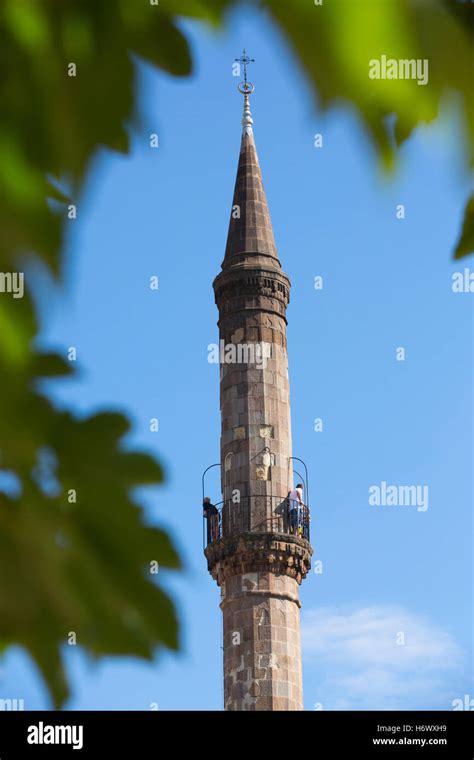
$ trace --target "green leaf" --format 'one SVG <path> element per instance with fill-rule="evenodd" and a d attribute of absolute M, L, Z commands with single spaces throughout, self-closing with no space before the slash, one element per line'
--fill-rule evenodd
<path fill-rule="evenodd" d="M 154 26 L 156 34 L 150 34 L 150 30 L 144 30 L 142 25 L 133 30 L 130 36 L 129 43 L 133 51 L 147 60 L 174 75 L 185 76 L 192 73 L 192 62 L 187 40 L 174 23 L 165 17 L 157 17 Z"/>
<path fill-rule="evenodd" d="M 180 568 L 180 559 L 169 536 L 158 527 L 145 523 L 142 511 L 134 499 L 138 486 L 159 484 L 163 477 L 161 466 L 150 455 L 125 449 L 123 439 L 131 427 L 125 417 L 117 413 L 101 413 L 83 420 L 55 408 L 35 390 L 38 379 L 62 374 L 70 369 L 62 358 L 53 354 L 42 354 L 34 357 L 21 371 L 10 369 L 0 361 L 0 375 L 3 392 L 0 396 L 0 465 L 20 476 L 21 496 L 12 499 L 0 493 L 0 576 L 10 581 L 0 585 L 0 641 L 22 645 L 32 655 L 44 677 L 56 708 L 61 707 L 69 693 L 62 663 L 69 634 L 75 633 L 78 645 L 94 656 L 131 655 L 151 659 L 158 647 L 178 648 L 178 624 L 174 605 L 157 583 L 157 576 L 150 572 L 151 563 L 158 562 L 159 567 Z M 46 448 L 50 454 L 47 469 L 39 472 L 39 453 Z"/>
<path fill-rule="evenodd" d="M 284 3 L 279 0 L 268 0 L 263 4 L 278 25 L 301 63 L 323 109 L 343 101 L 354 105 L 379 154 L 388 166 L 394 161 L 387 116 L 394 114 L 397 118 L 396 137 L 399 142 L 407 138 L 418 125 L 430 121 L 437 115 L 442 98 L 453 88 L 460 93 L 472 144 L 474 140 L 474 124 L 472 117 L 471 71 L 472 49 L 465 28 L 442 2 L 419 3 L 414 0 L 390 0 L 356 3 L 349 0 L 332 0 L 319 6 L 305 0 Z M 427 59 L 429 63 L 429 76 L 427 85 L 419 85 L 416 79 L 369 79 L 369 61 L 382 57 L 397 59 Z"/>
<path fill-rule="evenodd" d="M 32 369 L 32 373 L 35 377 L 42 378 L 70 375 L 74 373 L 74 369 L 70 362 L 66 361 L 64 358 L 57 354 L 36 354 L 33 359 L 31 367 Z"/>
<path fill-rule="evenodd" d="M 468 201 L 464 211 L 464 216 L 462 230 L 454 251 L 454 258 L 459 259 L 471 254 L 474 252 L 474 195 L 472 195 Z"/>

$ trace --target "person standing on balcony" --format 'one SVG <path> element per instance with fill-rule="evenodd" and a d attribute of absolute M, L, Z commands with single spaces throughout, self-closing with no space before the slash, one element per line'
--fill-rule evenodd
<path fill-rule="evenodd" d="M 303 499 L 303 484 L 298 483 L 294 489 L 290 492 L 288 497 L 289 503 L 289 517 L 290 533 L 297 535 L 302 535 L 302 520 L 304 504 Z"/>
<path fill-rule="evenodd" d="M 217 507 L 211 503 L 210 497 L 204 497 L 203 504 L 203 515 L 207 522 L 207 542 L 208 544 L 218 539 L 219 529 L 219 513 Z"/>

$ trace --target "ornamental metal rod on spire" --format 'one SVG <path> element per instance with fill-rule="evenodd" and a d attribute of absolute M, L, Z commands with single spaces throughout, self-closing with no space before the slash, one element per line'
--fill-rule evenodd
<path fill-rule="evenodd" d="M 253 120 L 250 109 L 249 98 L 248 94 L 244 94 L 244 108 L 242 122 L 243 131 L 243 135 L 252 135 L 252 130 Z"/>
<path fill-rule="evenodd" d="M 239 82 L 238 89 L 244 96 L 244 109 L 242 121 L 243 130 L 243 134 L 252 135 L 252 127 L 253 121 L 250 109 L 249 96 L 254 90 L 254 84 L 247 79 L 247 64 L 255 62 L 255 59 L 249 58 L 244 47 L 243 54 L 240 58 L 236 58 L 235 61 L 243 65 L 244 73 L 244 78 L 243 82 Z"/>

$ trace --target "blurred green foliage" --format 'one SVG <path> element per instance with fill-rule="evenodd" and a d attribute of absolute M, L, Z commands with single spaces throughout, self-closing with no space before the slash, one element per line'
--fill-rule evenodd
<path fill-rule="evenodd" d="M 176 649 L 178 644 L 176 615 L 172 603 L 155 582 L 151 563 L 158 562 L 160 568 L 178 568 L 181 562 L 166 533 L 143 522 L 141 510 L 130 496 L 135 487 L 162 482 L 162 468 L 150 456 L 125 450 L 121 443 L 130 426 L 121 414 L 102 413 L 82 420 L 56 408 L 39 392 L 43 380 L 72 374 L 71 364 L 55 354 L 40 354 L 28 349 L 35 331 L 31 303 L 27 298 L 12 301 L 18 310 L 18 330 L 10 336 L 12 349 L 0 354 L 0 468 L 16 478 L 15 494 L 0 494 L 0 644 L 2 649 L 12 643 L 23 645 L 33 656 L 45 678 L 57 707 L 69 696 L 60 653 L 72 631 L 78 643 L 94 656 L 120 654 L 135 655 L 151 659 L 156 648 L 162 645 Z"/>
<path fill-rule="evenodd" d="M 17 495 L 0 494 L 0 647 L 20 643 L 33 655 L 44 676 L 57 707 L 69 695 L 60 653 L 70 631 L 76 632 L 78 644 L 94 655 L 133 654 L 150 659 L 156 646 L 178 647 L 177 619 L 172 603 L 150 576 L 148 564 L 156 559 L 162 567 L 179 568 L 179 559 L 166 533 L 146 525 L 131 493 L 136 486 L 161 482 L 162 470 L 150 456 L 125 451 L 121 443 L 129 425 L 122 415 L 102 413 L 84 421 L 54 407 L 41 392 L 40 378 L 72 375 L 71 365 L 56 355 L 41 356 L 33 349 L 37 325 L 30 284 L 24 299 L 0 292 L 0 468 L 15 475 L 19 486 Z M 234 0 L 100 0 L 0 0 L 0 273 L 22 271 L 25 259 L 38 258 L 59 278 L 68 204 L 77 202 L 90 163 L 99 145 L 127 153 L 129 127 L 138 125 L 134 64 L 131 53 L 174 75 L 190 75 L 192 64 L 188 42 L 178 26 L 180 17 L 196 18 L 217 26 Z M 470 81 L 472 53 L 472 8 L 461 2 L 398 0 L 324 0 L 321 7 L 310 0 L 269 0 L 260 4 L 285 36 L 306 73 L 323 108 L 343 100 L 353 104 L 383 161 L 390 165 L 400 145 L 418 125 L 436 118 L 443 96 L 458 92 L 470 147 L 474 136 L 473 100 Z M 368 60 L 381 57 L 429 59 L 429 84 L 424 87 L 411 80 L 369 80 Z M 470 200 L 455 254 L 459 258 L 473 251 L 474 202 Z M 395 135 L 391 135 L 388 115 L 396 114 Z M 77 76 L 67 75 L 72 62 Z M 61 179 L 67 181 L 67 192 L 61 189 Z M 67 495 L 76 490 L 76 503 Z"/>
<path fill-rule="evenodd" d="M 458 95 L 466 138 L 466 164 L 472 164 L 474 137 L 473 42 L 474 4 L 463 0 L 325 0 L 320 7 L 306 0 L 281 1 L 269 0 L 264 4 L 299 58 L 323 108 L 344 100 L 354 105 L 383 162 L 390 167 L 396 157 L 396 150 L 410 135 L 419 124 L 427 123 L 436 118 L 445 99 L 454 93 Z M 419 85 L 415 79 L 368 79 L 368 62 L 372 59 L 380 59 L 382 55 L 394 60 L 419 59 L 429 61 L 429 79 L 427 85 Z M 454 247 L 454 257 L 460 258 L 474 251 L 474 195 L 466 204 L 462 234 Z M 396 116 L 394 135 L 388 116 Z"/>

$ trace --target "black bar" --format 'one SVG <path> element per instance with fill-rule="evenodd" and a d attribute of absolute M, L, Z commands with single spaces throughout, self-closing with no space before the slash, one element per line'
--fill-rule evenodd
<path fill-rule="evenodd" d="M 474 725 L 472 711 L 415 711 L 339 712 L 323 711 L 248 713 L 154 711 L 144 712 L 77 712 L 20 711 L 16 712 L 0 712 L 0 760 L 20 760 L 25 757 L 97 757 L 100 750 L 106 758 L 122 758 L 133 752 L 133 760 L 152 754 L 156 757 L 170 755 L 188 743 L 193 747 L 198 736 L 201 747 L 215 755 L 226 756 L 230 748 L 245 754 L 249 753 L 254 730 L 260 737 L 256 754 L 266 755 L 271 748 L 279 755 L 288 748 L 292 755 L 302 754 L 323 760 L 334 757 L 387 757 L 452 758 L 458 760 L 472 760 L 474 753 Z M 217 743 L 222 731 L 225 743 Z"/>

